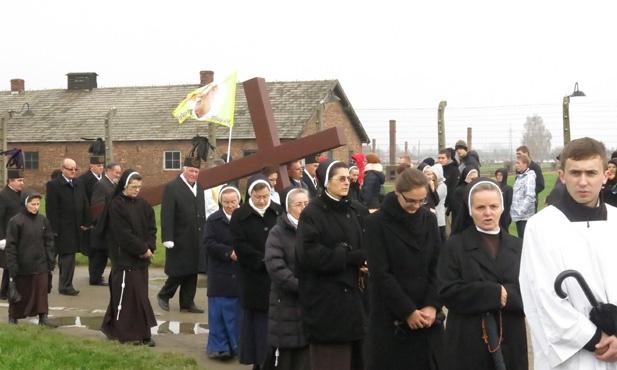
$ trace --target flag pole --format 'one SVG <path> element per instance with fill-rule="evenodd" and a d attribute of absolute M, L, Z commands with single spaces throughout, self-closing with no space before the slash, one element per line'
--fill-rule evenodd
<path fill-rule="evenodd" d="M 230 156 L 231 156 L 230 152 L 231 148 L 232 130 L 233 126 L 230 126 L 229 133 L 228 145 L 227 154 L 227 158 L 226 162 L 229 163 Z"/>

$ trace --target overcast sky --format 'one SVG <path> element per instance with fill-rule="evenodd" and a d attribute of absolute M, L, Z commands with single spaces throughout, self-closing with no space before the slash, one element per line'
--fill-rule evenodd
<path fill-rule="evenodd" d="M 170 1 L 154 2 L 108 0 L 104 2 L 77 1 L 7 0 L 0 2 L 3 48 L 0 60 L 0 91 L 10 90 L 10 79 L 23 78 L 28 90 L 66 88 L 66 72 L 97 72 L 99 87 L 140 86 L 199 83 L 199 70 L 213 70 L 217 79 L 237 70 L 239 82 L 261 76 L 267 81 L 284 81 L 338 79 L 372 139 L 377 138 L 378 146 L 387 145 L 388 119 L 398 120 L 398 143 L 437 147 L 436 121 L 438 102 L 447 99 L 446 122 L 447 145 L 465 137 L 467 127 L 473 127 L 475 147 L 518 146 L 527 115 L 540 114 L 553 135 L 553 147 L 563 145 L 561 109 L 563 96 L 572 92 L 576 81 L 588 97 L 571 99 L 572 138 L 588 135 L 604 139 L 608 147 L 617 147 L 617 26 L 611 1 L 520 1 L 507 3 L 495 1 L 325 1 Z"/>

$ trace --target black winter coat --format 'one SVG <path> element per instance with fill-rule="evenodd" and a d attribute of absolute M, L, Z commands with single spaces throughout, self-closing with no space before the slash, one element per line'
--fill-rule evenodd
<path fill-rule="evenodd" d="M 362 197 L 364 201 L 364 205 L 369 209 L 375 209 L 379 208 L 382 200 L 380 196 L 380 190 L 381 186 L 385 183 L 385 177 L 384 173 L 379 171 L 374 170 L 364 171 L 364 178 L 362 186 Z"/>
<path fill-rule="evenodd" d="M 148 259 L 140 259 L 139 255 L 146 253 L 149 248 L 153 253 L 156 248 L 156 235 L 157 231 L 154 211 L 151 205 L 145 199 L 140 197 L 133 198 L 120 194 L 113 197 L 108 206 L 107 236 L 106 238 L 110 260 L 114 269 L 123 269 L 142 268 L 147 266 L 152 262 Z"/>
<path fill-rule="evenodd" d="M 53 253 L 53 237 L 50 224 L 47 218 L 40 214 L 33 214 L 24 209 L 9 221 L 6 240 L 6 251 L 7 267 L 11 276 L 36 274 L 46 272 L 53 271 L 55 264 L 55 257 Z"/>
<path fill-rule="evenodd" d="M 441 240 L 435 215 L 422 206 L 413 214 L 409 214 L 401 207 L 395 194 L 390 192 L 386 197 L 380 209 L 366 218 L 366 240 L 369 270 L 371 275 L 370 306 L 367 340 L 367 369 L 429 369 L 429 363 L 438 363 L 441 357 L 443 334 L 443 326 L 437 323 L 430 328 L 425 329 L 411 330 L 406 323 L 406 319 L 416 310 L 432 305 L 439 312 L 442 306 L 438 295 L 437 266 L 441 245 Z M 402 322 L 399 333 L 395 333 L 395 321 Z"/>
<path fill-rule="evenodd" d="M 231 260 L 231 256 L 234 249 L 230 227 L 230 222 L 225 214 L 223 209 L 220 209 L 208 217 L 204 235 L 204 243 L 207 254 L 208 273 L 207 284 L 207 297 L 239 297 L 240 293 L 239 278 L 239 267 L 237 262 Z"/>
<path fill-rule="evenodd" d="M 8 227 L 9 220 L 18 213 L 25 200 L 25 196 L 24 192 L 17 193 L 7 185 L 0 193 L 0 240 L 6 239 L 6 234 Z M 6 261 L 5 252 L 3 249 L 0 253 L 0 268 L 6 268 Z"/>
<path fill-rule="evenodd" d="M 272 282 L 270 292 L 270 301 L 268 327 L 268 338 L 270 345 L 279 348 L 300 348 L 307 345 L 306 339 L 302 329 L 301 312 L 299 300 L 299 293 L 298 280 L 295 275 L 296 265 L 295 251 L 296 245 L 296 229 L 289 220 L 287 214 L 283 214 L 278 219 L 276 224 L 269 233 L 265 249 L 265 264 Z"/>
<path fill-rule="evenodd" d="M 446 357 L 448 362 L 446 369 L 494 369 L 493 360 L 482 337 L 482 318 L 484 313 L 490 311 L 498 317 L 500 310 L 502 315 L 503 329 L 503 339 L 501 346 L 507 370 L 528 369 L 528 354 L 525 319 L 518 277 L 519 273 L 522 248 L 522 240 L 509 234 L 503 230 L 500 232 L 501 243 L 496 260 L 492 260 L 482 246 L 479 233 L 474 224 L 459 234 L 452 236 L 446 241 L 441 253 L 438 266 L 439 290 L 442 301 L 448 310 L 448 316 L 445 335 L 445 349 L 449 350 Z M 505 307 L 501 308 L 501 285 L 507 290 L 507 302 Z"/>
<path fill-rule="evenodd" d="M 169 276 L 186 276 L 198 273 L 200 250 L 203 244 L 203 232 L 205 225 L 205 212 L 204 189 L 198 182 L 195 196 L 182 177 L 178 176 L 166 184 L 163 195 L 160 214 L 161 220 L 161 242 L 174 241 L 174 247 L 166 250 L 165 273 Z"/>
<path fill-rule="evenodd" d="M 445 204 L 444 204 L 446 208 L 450 208 L 452 197 L 453 199 L 455 189 L 460 177 L 460 171 L 457 162 L 452 159 L 449 163 L 443 166 L 443 171 L 444 181 L 446 185 L 448 190 L 446 198 Z"/>
<path fill-rule="evenodd" d="M 265 246 L 269 231 L 276 224 L 276 220 L 282 212 L 281 206 L 271 201 L 263 217 L 254 210 L 248 200 L 233 212 L 230 224 L 233 243 L 240 267 L 242 292 L 242 304 L 245 309 L 262 310 L 268 310 L 269 304 L 270 280 L 264 263 L 265 253 Z"/>
<path fill-rule="evenodd" d="M 52 231 L 55 235 L 54 242 L 54 246 L 56 254 L 72 254 L 82 251 L 86 253 L 84 246 L 88 245 L 83 232 L 80 226 L 91 227 L 91 216 L 87 199 L 85 186 L 82 181 L 78 178 L 73 179 L 73 188 L 62 175 L 46 183 L 46 215 L 51 225 Z"/>
<path fill-rule="evenodd" d="M 92 201 L 93 190 L 95 185 L 99 182 L 99 178 L 95 176 L 93 172 L 89 170 L 83 174 L 78 177 L 83 183 L 85 187 L 87 200 L 88 200 L 88 204 L 91 205 L 92 204 L 91 199 Z"/>
<path fill-rule="evenodd" d="M 359 266 L 347 259 L 351 252 L 361 254 L 364 249 L 364 217 L 368 215 L 367 209 L 360 204 L 352 201 L 348 197 L 336 202 L 324 191 L 321 195 L 313 199 L 301 214 L 297 234 L 296 250 L 297 256 L 297 274 L 299 283 L 303 325 L 309 343 L 319 343 L 326 344 L 350 342 L 364 339 L 365 327 L 361 293 L 359 287 Z"/>

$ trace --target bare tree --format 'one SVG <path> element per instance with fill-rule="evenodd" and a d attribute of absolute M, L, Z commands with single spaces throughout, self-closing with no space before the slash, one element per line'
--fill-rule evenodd
<path fill-rule="evenodd" d="M 528 147 L 531 155 L 536 161 L 541 162 L 544 158 L 546 154 L 550 153 L 552 135 L 549 130 L 547 130 L 541 117 L 536 114 L 531 117 L 528 116 L 525 124 L 523 136 L 521 143 Z"/>

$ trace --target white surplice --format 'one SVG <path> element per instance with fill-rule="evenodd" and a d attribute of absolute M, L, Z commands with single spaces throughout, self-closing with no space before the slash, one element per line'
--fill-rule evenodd
<path fill-rule="evenodd" d="M 607 205 L 608 221 L 570 222 L 562 212 L 553 206 L 549 206 L 534 216 L 528 221 L 525 232 L 519 280 L 525 311 L 531 332 L 534 355 L 534 370 L 559 369 L 578 369 L 582 370 L 609 369 L 617 369 L 617 363 L 606 363 L 595 359 L 593 353 L 582 348 L 595 334 L 596 326 L 588 319 L 591 305 L 576 280 L 571 277 L 566 279 L 562 286 L 568 295 L 566 299 L 559 298 L 554 289 L 554 282 L 557 275 L 568 268 L 579 271 L 584 277 L 598 301 L 617 304 L 617 243 L 614 236 L 617 232 L 617 209 Z"/>

